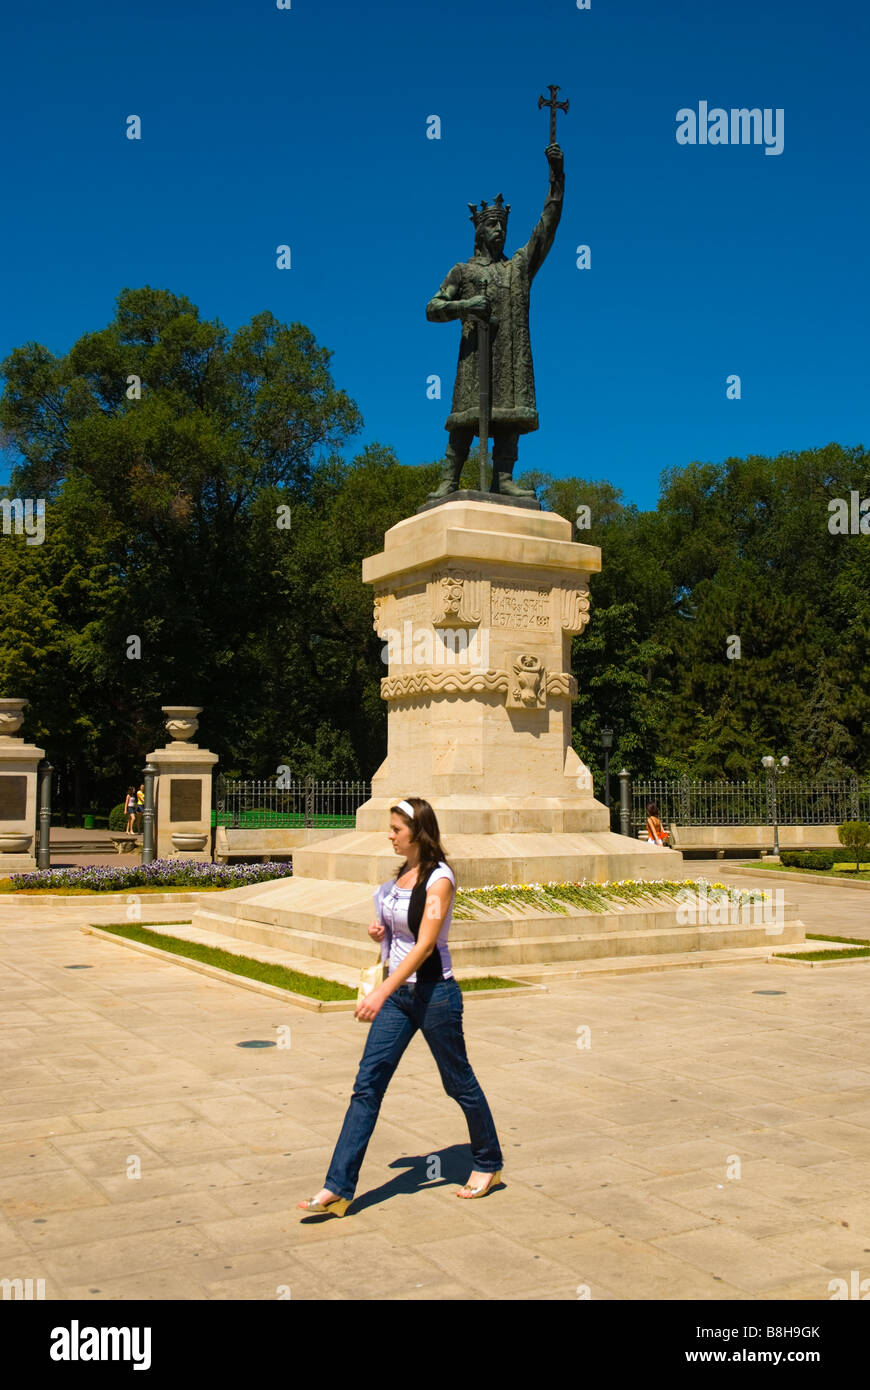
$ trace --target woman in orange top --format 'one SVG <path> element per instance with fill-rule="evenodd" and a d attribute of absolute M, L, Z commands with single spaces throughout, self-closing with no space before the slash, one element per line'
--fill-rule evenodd
<path fill-rule="evenodd" d="M 666 847 L 668 832 L 664 830 L 660 817 L 659 806 L 655 803 L 647 803 L 647 822 L 648 842 L 657 844 L 661 847 Z"/>

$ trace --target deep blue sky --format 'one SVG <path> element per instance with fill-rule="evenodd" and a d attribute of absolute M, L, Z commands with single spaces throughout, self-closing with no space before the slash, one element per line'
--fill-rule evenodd
<path fill-rule="evenodd" d="M 83 333 L 106 325 L 121 287 L 148 284 L 181 293 L 232 330 L 261 310 L 307 325 L 333 354 L 333 378 L 357 401 L 366 422 L 353 450 L 379 440 L 410 464 L 442 456 L 458 343 L 458 324 L 427 324 L 423 309 L 450 267 L 473 251 L 466 203 L 502 192 L 512 205 L 507 254 L 526 241 L 547 193 L 547 117 L 536 97 L 556 80 L 572 107 L 558 122 L 566 169 L 566 206 L 555 244 L 532 289 L 532 335 L 541 429 L 522 440 L 519 466 L 610 480 L 641 506 L 654 506 L 662 468 L 737 455 L 866 442 L 868 386 L 868 12 L 862 0 L 738 0 L 716 4 L 695 0 L 597 0 L 584 12 L 571 0 L 442 0 L 438 3 L 296 0 L 286 12 L 269 0 L 188 0 L 26 5 L 4 16 L 2 298 L 0 356 L 31 339 L 61 354 Z M 784 153 L 765 156 L 763 146 L 679 146 L 675 138 L 677 110 L 711 106 L 784 108 Z M 592 270 L 575 268 L 577 244 L 592 245 Z M 293 270 L 274 267 L 279 243 L 292 246 Z M 725 400 L 729 373 L 742 376 L 742 400 Z M 142 116 L 143 140 L 127 140 L 125 119 Z M 443 398 L 426 400 L 426 377 L 442 376 Z M 426 139 L 428 115 L 441 116 L 442 140 Z"/>

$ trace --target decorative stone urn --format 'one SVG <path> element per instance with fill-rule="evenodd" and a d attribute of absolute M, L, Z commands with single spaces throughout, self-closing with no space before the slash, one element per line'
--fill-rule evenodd
<path fill-rule="evenodd" d="M 166 728 L 173 742 L 177 744 L 188 743 L 199 728 L 197 717 L 203 707 L 183 706 L 161 706 L 163 712 L 167 715 Z M 197 747 L 195 743 L 190 743 L 189 747 Z"/>
<path fill-rule="evenodd" d="M 206 833 L 184 833 L 174 832 L 171 836 L 173 848 L 183 854 L 203 851 L 208 837 Z"/>
<path fill-rule="evenodd" d="M 24 719 L 23 711 L 29 702 L 23 699 L 3 698 L 0 702 L 0 737 L 10 737 L 16 735 L 22 724 Z"/>
<path fill-rule="evenodd" d="M 27 834 L 4 832 L 0 831 L 0 853 L 23 855 L 28 853 L 33 837 L 32 835 Z"/>

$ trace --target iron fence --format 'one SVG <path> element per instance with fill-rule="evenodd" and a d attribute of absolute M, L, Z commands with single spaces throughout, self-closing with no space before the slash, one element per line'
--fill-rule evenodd
<path fill-rule="evenodd" d="M 240 829 L 287 828 L 321 828 L 354 827 L 356 809 L 371 797 L 371 783 L 362 781 L 279 778 L 275 780 L 235 780 L 219 775 L 215 780 L 214 825 Z"/>
<path fill-rule="evenodd" d="M 632 833 L 642 829 L 647 819 L 646 807 L 651 801 L 659 806 L 662 823 L 689 826 L 773 825 L 773 799 L 775 795 L 777 822 L 783 826 L 838 825 L 847 820 L 870 820 L 870 777 L 817 780 L 777 774 L 774 782 L 773 776 L 741 781 L 705 781 L 689 779 L 653 779 L 633 782 L 631 792 Z"/>

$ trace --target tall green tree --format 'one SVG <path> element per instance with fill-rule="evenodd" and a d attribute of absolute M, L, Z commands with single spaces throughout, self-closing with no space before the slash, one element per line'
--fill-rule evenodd
<path fill-rule="evenodd" d="M 107 775 L 117 760 L 106 750 L 150 747 L 152 717 L 137 713 L 174 700 L 204 705 L 208 742 L 225 748 L 259 705 L 259 667 L 251 658 L 249 631 L 269 628 L 270 607 L 252 549 L 256 503 L 266 490 L 286 508 L 311 496 L 321 454 L 343 444 L 362 425 L 358 409 L 328 374 L 329 355 L 302 324 L 284 325 L 265 312 L 231 335 L 219 322 L 201 321 L 197 308 L 184 297 L 149 288 L 121 292 L 114 321 L 99 332 L 86 334 L 61 358 L 36 343 L 16 350 L 1 364 L 6 386 L 0 404 L 0 429 L 19 457 L 10 492 L 46 499 L 47 555 L 54 526 L 60 543 L 80 526 L 100 553 L 101 577 L 85 585 L 87 601 L 66 618 L 54 680 L 81 699 L 97 688 L 100 696 L 87 716 L 101 724 L 101 757 L 85 743 L 85 756 L 98 774 Z M 35 658 L 22 666 L 27 645 L 7 635 L 17 682 L 28 690 L 39 689 Z M 18 582 L 32 587 L 43 566 L 31 547 L 18 558 L 33 575 Z"/>

